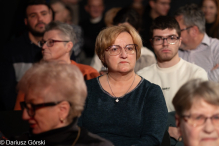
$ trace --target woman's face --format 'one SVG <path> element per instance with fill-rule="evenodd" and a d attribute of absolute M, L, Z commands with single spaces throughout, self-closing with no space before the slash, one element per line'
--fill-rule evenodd
<path fill-rule="evenodd" d="M 204 12 L 206 21 L 210 23 L 210 22 L 214 22 L 217 14 L 217 8 L 215 2 L 212 0 L 204 0 L 202 4 L 202 11 Z"/>
<path fill-rule="evenodd" d="M 219 126 L 216 126 L 213 122 L 212 124 L 212 119 L 208 118 L 213 116 L 215 117 L 217 122 L 219 121 L 219 106 L 212 105 L 206 102 L 202 99 L 195 101 L 194 102 L 190 110 L 185 112 L 184 111 L 184 115 L 189 115 L 194 116 L 196 120 L 200 120 L 200 117 L 208 117 L 204 123 L 204 124 L 197 126 L 191 123 L 190 118 L 186 120 L 181 118 L 180 121 L 177 118 L 176 121 L 180 123 L 178 124 L 180 133 L 183 139 L 185 146 L 218 146 L 219 144 Z"/>
<path fill-rule="evenodd" d="M 132 44 L 134 44 L 133 40 L 130 34 L 126 32 L 121 32 L 117 37 L 113 45 L 117 45 L 121 47 L 122 49 L 120 54 L 114 56 L 110 56 L 109 51 L 105 51 L 104 55 L 105 57 L 105 62 L 107 65 L 109 73 L 110 71 L 117 72 L 121 72 L 126 73 L 134 70 L 135 65 L 136 61 L 136 51 L 135 49 L 133 54 L 130 54 L 126 53 L 125 49 L 124 49 L 127 45 Z"/>
<path fill-rule="evenodd" d="M 27 110 L 28 109 L 24 109 L 22 117 L 24 121 L 25 120 L 28 121 L 29 124 L 33 134 L 38 134 L 44 132 L 61 127 L 62 127 L 61 124 L 59 117 L 59 105 L 55 105 L 53 106 L 49 106 L 38 108 L 35 111 L 35 115 L 32 117 L 28 115 Z M 29 92 L 26 97 L 25 102 L 28 103 L 35 104 L 33 105 L 39 104 L 51 102 L 54 102 L 52 101 L 46 101 L 42 98 L 34 96 L 34 95 Z"/>

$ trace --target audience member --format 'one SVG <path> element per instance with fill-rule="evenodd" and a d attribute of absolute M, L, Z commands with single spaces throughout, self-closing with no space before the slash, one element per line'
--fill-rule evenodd
<path fill-rule="evenodd" d="M 170 8 L 170 4 L 171 0 L 149 0 L 149 4 L 147 8 L 146 8 L 142 18 L 143 21 L 142 26 L 142 31 L 141 29 L 140 34 L 142 37 L 143 41 L 143 45 L 148 48 L 152 51 L 154 52 L 154 51 L 149 40 L 150 40 L 150 27 L 154 19 L 158 17 L 159 16 L 165 16 L 167 15 Z"/>
<path fill-rule="evenodd" d="M 45 141 L 45 145 L 55 146 L 62 145 L 71 145 L 75 146 L 79 145 L 96 146 L 112 146 L 112 143 L 96 135 L 92 134 L 85 129 L 77 126 L 77 120 L 84 108 L 84 105 L 87 94 L 86 86 L 82 75 L 80 71 L 76 66 L 67 64 L 47 63 L 39 63 L 41 64 L 36 64 L 25 73 L 21 80 L 18 84 L 18 89 L 26 94 L 24 102 L 20 103 L 23 110 L 22 119 L 28 121 L 30 128 L 30 132 L 23 134 L 24 135 L 14 137 L 12 140 L 25 141 L 32 140 L 41 141 Z"/>
<path fill-rule="evenodd" d="M 103 0 L 87 0 L 87 3 L 85 7 L 85 10 L 89 13 L 90 17 L 90 18 L 79 23 L 82 28 L 84 32 L 84 45 L 83 50 L 85 54 L 85 59 L 81 62 L 85 64 L 90 64 L 90 62 L 95 53 L 94 48 L 95 50 L 95 44 L 96 38 L 99 33 L 105 26 L 103 13 L 104 9 L 104 4 Z"/>
<path fill-rule="evenodd" d="M 79 11 L 79 2 L 82 0 L 63 0 L 61 1 L 65 3 L 65 6 L 66 4 L 69 8 L 70 7 L 71 12 L 70 12 L 72 17 L 72 21 L 71 22 L 76 25 L 78 25 L 79 21 L 79 16 L 80 18 Z"/>
<path fill-rule="evenodd" d="M 43 37 L 42 41 L 40 41 L 40 46 L 42 47 L 43 61 L 52 62 L 54 62 L 72 64 L 78 67 L 81 71 L 84 77 L 84 80 L 88 80 L 99 76 L 99 74 L 96 70 L 91 67 L 87 65 L 79 64 L 72 60 L 70 60 L 70 56 L 72 52 L 73 44 L 75 43 L 76 39 L 75 34 L 73 28 L 69 25 L 64 23 L 58 22 L 50 22 L 46 27 L 45 33 Z M 17 98 L 16 104 L 15 106 L 15 110 L 20 110 L 20 106 L 19 103 L 24 100 L 24 93 L 20 92 Z"/>
<path fill-rule="evenodd" d="M 207 74 L 205 70 L 198 66 L 190 63 L 182 59 L 178 55 L 178 50 L 181 43 L 181 33 L 180 28 L 176 20 L 172 17 L 165 16 L 161 16 L 156 18 L 152 24 L 150 31 L 151 37 L 151 43 L 157 57 L 157 63 L 143 69 L 138 72 L 137 73 L 144 78 L 149 81 L 160 86 L 162 90 L 167 104 L 168 112 L 174 111 L 174 108 L 172 104 L 172 100 L 175 94 L 182 85 L 191 79 L 200 78 L 204 80 L 208 80 Z M 171 139 L 171 144 L 174 145 L 176 144 L 178 138 L 177 129 L 173 127 L 170 121 L 169 126 L 169 135 L 175 139 Z"/>
<path fill-rule="evenodd" d="M 132 2 L 131 7 L 137 11 L 140 16 L 142 16 L 145 10 L 145 8 L 143 4 L 143 0 L 133 0 L 133 4 Z"/>
<path fill-rule="evenodd" d="M 175 96 L 173 100 L 173 104 L 175 108 L 176 112 L 175 119 L 176 117 L 176 123 L 179 132 L 182 137 L 185 146 L 218 146 L 219 144 L 219 97 L 219 84 L 214 82 L 208 82 L 210 81 L 203 82 L 199 80 L 192 80 L 182 86 Z"/>
<path fill-rule="evenodd" d="M 119 25 L 123 23 L 125 23 L 129 24 L 135 28 L 136 30 L 140 30 L 141 22 L 140 16 L 134 9 L 130 8 L 123 8 L 118 12 L 113 21 L 114 26 L 115 25 Z M 136 72 L 141 69 L 147 66 L 149 66 L 155 63 L 156 61 L 154 54 L 150 50 L 145 47 L 142 47 L 141 50 L 141 54 L 140 58 L 136 61 L 136 64 L 134 70 Z M 102 64 L 100 60 L 96 54 L 95 55 L 91 63 L 91 66 L 100 71 L 102 66 Z"/>
<path fill-rule="evenodd" d="M 197 5 L 193 4 L 189 5 L 187 5 L 180 8 L 179 8 L 175 14 L 175 17 L 179 24 L 181 31 L 182 42 L 180 47 L 179 54 L 180 57 L 187 61 L 195 64 L 203 68 L 208 74 L 208 76 L 209 80 L 214 81 L 219 81 L 219 71 L 218 67 L 219 59 L 219 41 L 218 39 L 214 39 L 208 36 L 205 32 L 205 20 L 203 12 L 199 8 Z"/>
<path fill-rule="evenodd" d="M 0 95 L 0 101 L 1 99 L 0 106 L 0 110 L 12 110 L 14 106 L 17 94 L 16 91 L 16 85 L 26 71 L 31 67 L 34 62 L 38 62 L 42 58 L 41 49 L 38 45 L 38 41 L 41 40 L 45 30 L 45 25 L 52 21 L 52 13 L 50 8 L 44 0 L 30 0 L 27 4 L 25 11 L 25 17 L 24 22 L 28 29 L 25 33 L 18 38 L 6 45 L 3 50 L 4 58 L 0 58 L 4 61 L 1 61 L 2 74 L 1 77 L 1 84 L 0 88 L 2 89 Z"/>
<path fill-rule="evenodd" d="M 97 38 L 95 51 L 96 50 L 98 56 L 104 65 L 104 66 L 108 67 L 108 73 L 95 79 L 90 80 L 86 82 L 88 90 L 88 96 L 86 102 L 86 107 L 79 120 L 79 125 L 86 128 L 92 132 L 113 142 L 113 144 L 117 146 L 144 145 L 160 145 L 167 125 L 167 110 L 163 94 L 159 86 L 151 83 L 135 74 L 134 67 L 137 59 L 140 57 L 142 44 L 141 38 L 135 29 L 129 25 L 121 24 L 123 25 L 109 27 L 101 31 Z"/>
<path fill-rule="evenodd" d="M 219 39 L 219 0 L 203 0 L 202 3 L 202 11 L 204 12 L 206 23 L 205 22 L 206 32 L 210 37 L 217 38 Z"/>
<path fill-rule="evenodd" d="M 69 22 L 69 16 L 70 12 L 69 11 L 66 7 L 64 3 L 60 0 L 51 0 L 50 3 L 50 5 L 53 10 L 55 15 L 54 19 L 55 21 L 59 21 L 65 23 Z M 70 24 L 73 28 L 73 29 L 75 32 L 77 41 L 75 43 L 73 47 L 73 55 L 71 55 L 71 59 L 74 60 L 74 59 L 78 62 L 80 62 L 80 56 L 79 56 L 82 50 L 83 44 L 83 36 L 82 32 L 83 34 L 81 27 L 72 23 L 71 21 Z"/>

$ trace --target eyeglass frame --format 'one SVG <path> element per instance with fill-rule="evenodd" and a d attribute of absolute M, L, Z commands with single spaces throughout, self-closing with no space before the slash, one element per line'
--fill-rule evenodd
<path fill-rule="evenodd" d="M 202 124 L 198 125 L 194 125 L 188 122 L 188 120 L 192 115 L 184 115 L 180 116 L 182 117 L 184 121 L 188 123 L 194 127 L 201 126 L 205 124 L 207 120 L 207 119 L 211 119 L 212 124 L 216 126 L 218 125 L 215 125 L 212 119 L 217 116 L 219 117 L 219 114 L 216 114 L 210 117 L 207 117 L 203 115 L 200 116 L 203 116 L 205 118 Z M 187 117 L 188 119 L 186 119 Z M 219 125 L 218 126 L 219 128 Z"/>
<path fill-rule="evenodd" d="M 153 45 L 160 45 L 164 43 L 164 39 L 165 40 L 166 40 L 168 44 L 174 45 L 176 42 L 176 41 L 180 39 L 180 37 L 175 35 L 172 35 L 168 36 L 165 38 L 161 36 L 154 36 L 157 37 L 161 37 L 161 38 L 163 41 L 161 44 L 155 44 L 153 43 L 154 37 L 151 39 L 150 40 Z M 169 43 L 167 39 L 169 39 L 167 38 L 171 36 L 176 36 L 177 38 L 175 42 L 173 43 Z"/>
<path fill-rule="evenodd" d="M 59 104 L 64 101 L 66 100 L 61 100 L 63 101 L 55 102 L 41 103 L 39 104 L 27 103 L 23 101 L 24 102 L 20 102 L 20 107 L 21 105 L 22 110 L 26 109 L 28 114 L 30 117 L 34 117 L 37 109 L 43 108 L 46 107 L 55 106 Z M 31 108 L 28 108 L 27 105 L 28 104 L 32 105 L 31 106 Z M 30 110 L 34 111 L 33 112 L 33 114 L 30 114 Z M 71 104 L 72 103 L 68 102 L 70 105 L 71 107 Z"/>
<path fill-rule="evenodd" d="M 37 43 L 39 44 L 37 45 L 42 48 L 45 43 L 46 43 L 47 47 L 52 47 L 53 46 L 55 42 L 69 42 L 71 41 L 67 41 L 57 40 L 49 39 L 46 41 L 42 40 Z M 49 41 L 52 40 L 53 41 L 53 45 L 49 46 L 47 42 Z M 42 46 L 41 43 L 40 45 L 41 41 L 45 41 L 44 42 Z"/>
<path fill-rule="evenodd" d="M 104 50 L 110 53 L 108 54 L 111 56 L 116 56 L 121 54 L 122 50 L 123 47 L 125 51 L 128 55 L 129 53 L 127 53 L 126 48 L 128 45 L 134 45 L 135 49 L 136 52 L 136 47 L 139 45 L 135 44 L 128 44 L 124 47 L 119 46 L 121 45 L 112 45 L 108 47 L 106 47 L 108 48 Z M 109 49 L 110 51 L 111 46 L 112 48 L 114 46 L 118 46 L 120 49 L 120 53 L 115 55 L 111 55 Z M 130 54 L 131 55 L 135 54 L 133 53 L 134 54 Z"/>
<path fill-rule="evenodd" d="M 183 29 L 180 29 L 181 32 L 185 30 L 187 30 L 193 27 L 194 26 L 190 26 Z"/>

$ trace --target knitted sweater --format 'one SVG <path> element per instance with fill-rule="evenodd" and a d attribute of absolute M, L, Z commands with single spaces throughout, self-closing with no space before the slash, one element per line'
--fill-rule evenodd
<path fill-rule="evenodd" d="M 151 83 L 143 78 L 136 87 L 136 88 L 129 92 L 123 97 L 119 98 L 119 102 L 116 102 L 114 98 L 107 92 L 102 88 L 98 78 L 93 79 L 86 82 L 88 90 L 88 96 L 86 102 L 85 108 L 79 121 L 79 125 L 84 127 L 93 133 L 94 133 L 113 142 L 115 146 L 129 146 L 133 145 L 137 146 L 142 145 L 147 146 L 151 146 L 160 145 L 167 125 L 167 115 L 168 117 L 167 109 L 163 94 L 159 86 Z"/>

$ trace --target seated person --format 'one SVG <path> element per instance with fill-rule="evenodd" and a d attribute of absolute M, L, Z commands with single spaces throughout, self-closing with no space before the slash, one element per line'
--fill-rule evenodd
<path fill-rule="evenodd" d="M 113 21 L 114 26 L 115 25 L 119 25 L 123 23 L 127 23 L 134 27 L 136 30 L 140 30 L 141 22 L 140 16 L 139 15 L 134 9 L 128 8 L 123 8 L 118 12 Z M 144 68 L 145 67 L 149 66 L 157 62 L 156 61 L 154 54 L 154 53 L 145 47 L 142 47 L 141 50 L 141 55 L 139 59 L 137 61 L 134 70 L 136 72 Z M 101 62 L 96 53 L 90 65 L 99 71 L 100 71 L 102 66 Z"/>
<path fill-rule="evenodd" d="M 197 79 L 188 82 L 182 86 L 176 94 L 172 102 L 175 108 L 176 113 L 175 117 L 176 119 L 176 123 L 179 132 L 182 137 L 185 146 L 218 146 L 219 144 L 219 88 L 219 84 L 217 83 L 207 81 L 203 82 Z"/>
<path fill-rule="evenodd" d="M 97 38 L 95 51 L 96 50 L 98 56 L 104 65 L 104 66 L 108 67 L 108 73 L 102 76 L 86 81 L 88 92 L 85 109 L 79 121 L 79 125 L 88 129 L 94 133 L 111 141 L 116 146 L 146 145 L 151 146 L 160 145 L 162 141 L 164 133 L 167 128 L 167 124 L 168 112 L 163 94 L 159 86 L 151 83 L 136 74 L 134 70 L 135 65 L 141 54 L 142 41 L 137 31 L 131 26 L 123 23 L 122 25 L 109 27 L 101 31 Z"/>
<path fill-rule="evenodd" d="M 46 27 L 46 28 L 45 32 L 43 36 L 43 40 L 39 43 L 42 49 L 43 59 L 41 60 L 49 62 L 55 62 L 71 64 L 76 65 L 81 71 L 83 75 L 85 80 L 87 80 L 98 77 L 99 73 L 93 68 L 87 65 L 79 64 L 72 60 L 70 60 L 70 57 L 73 50 L 73 46 L 75 42 L 76 38 L 73 29 L 70 25 L 59 22 L 50 22 Z M 15 110 L 19 110 L 21 109 L 19 103 L 20 102 L 24 100 L 24 96 L 23 93 L 19 92 L 16 102 L 15 106 Z"/>
<path fill-rule="evenodd" d="M 155 53 L 157 57 L 157 63 L 143 69 L 136 73 L 143 77 L 147 80 L 151 82 L 160 86 L 162 90 L 167 104 L 168 112 L 174 111 L 174 106 L 173 108 L 172 100 L 175 94 L 182 85 L 188 81 L 193 79 L 200 78 L 204 80 L 208 80 L 208 77 L 206 71 L 200 67 L 194 64 L 188 62 L 179 57 L 178 53 L 179 47 L 181 44 L 181 32 L 177 21 L 173 17 L 163 16 L 158 16 L 154 21 L 151 26 L 151 43 Z M 170 127 L 168 131 L 171 137 L 171 143 L 174 145 L 179 136 L 174 132 L 178 130 L 172 126 L 174 122 L 169 122 Z"/>
<path fill-rule="evenodd" d="M 61 145 L 79 145 L 112 146 L 112 143 L 99 137 L 99 136 L 92 134 L 83 128 L 77 127 L 77 119 L 81 114 L 84 108 L 84 105 L 87 94 L 86 86 L 82 75 L 79 69 L 74 65 L 67 64 L 47 63 L 39 63 L 41 64 L 36 64 L 27 71 L 18 84 L 18 89 L 26 94 L 24 102 L 20 103 L 22 107 L 23 111 L 22 119 L 28 121 L 31 131 L 20 136 L 17 136 L 11 139 L 12 140 L 24 141 L 33 140 L 39 141 L 44 139 L 46 145 L 56 146 Z"/>

